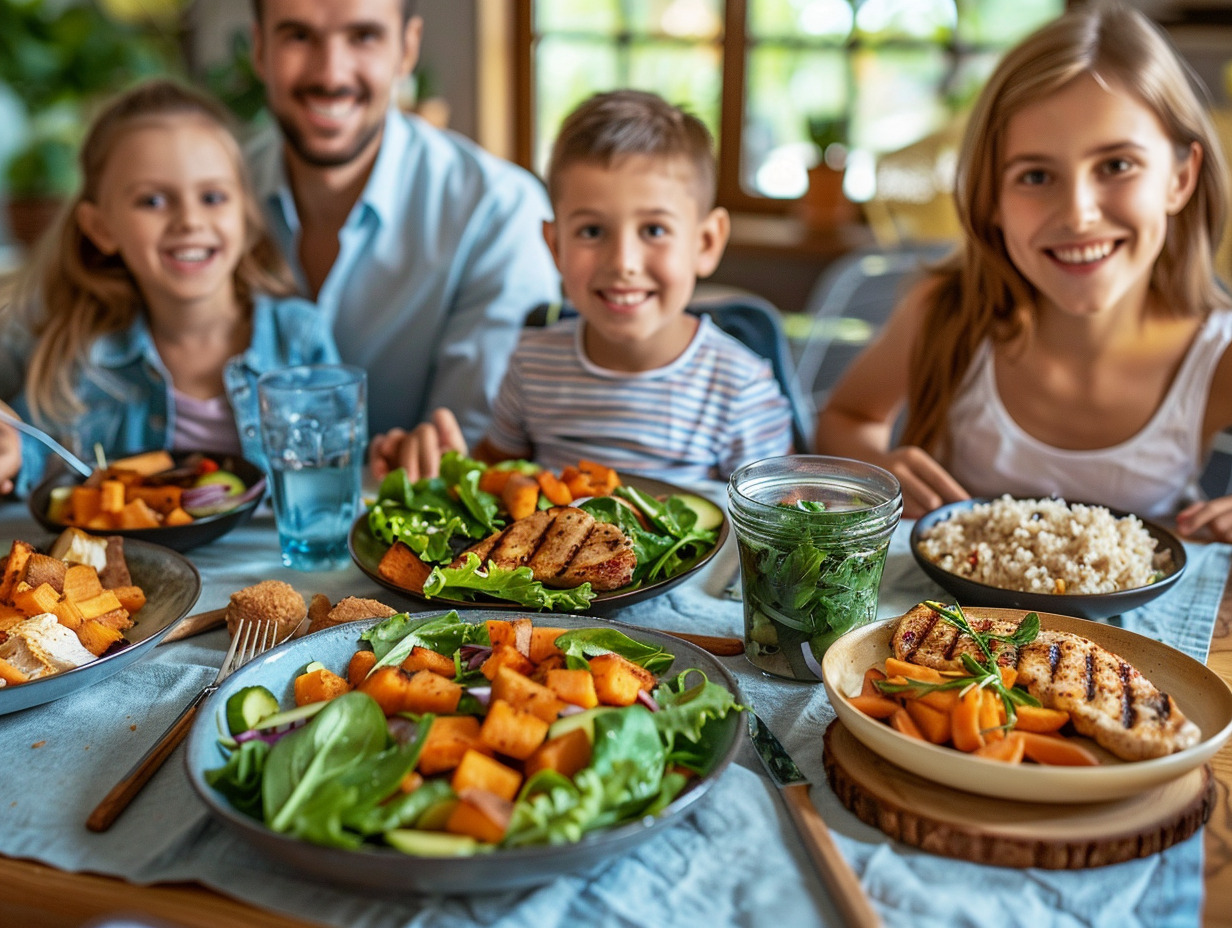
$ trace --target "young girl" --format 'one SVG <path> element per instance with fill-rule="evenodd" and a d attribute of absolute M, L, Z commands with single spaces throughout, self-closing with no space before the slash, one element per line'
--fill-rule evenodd
<path fill-rule="evenodd" d="M 93 123 L 80 154 L 83 188 L 64 213 L 60 225 L 44 240 L 18 297 L 5 307 L 0 339 L 0 398 L 12 400 L 17 413 L 54 434 L 80 456 L 92 460 L 97 443 L 109 457 L 154 448 L 188 449 L 262 459 L 256 425 L 255 378 L 273 366 L 338 360 L 331 337 L 310 303 L 268 296 L 289 292 L 289 277 L 262 223 L 226 113 L 210 99 L 172 82 L 160 80 L 141 85 L 115 99 Z M 24 439 L 19 446 L 7 426 L 0 436 L 0 485 L 15 478 L 23 489 L 40 478 L 46 458 L 41 446 Z"/>
<path fill-rule="evenodd" d="M 1232 313 L 1213 276 L 1211 262 L 1228 200 L 1225 163 L 1193 84 L 1169 44 L 1143 16 L 1128 9 L 1105 6 L 1065 15 L 1042 28 L 1007 55 L 990 79 L 970 119 L 960 157 L 956 199 L 966 235 L 958 254 L 912 289 L 875 342 L 852 364 L 818 418 L 817 449 L 885 465 L 901 479 L 908 518 L 970 495 L 1059 495 L 1154 516 L 1176 516 L 1180 532 L 1232 540 L 1232 497 L 1198 503 L 1197 479 L 1214 435 L 1232 423 Z M 906 418 L 899 446 L 892 446 L 891 432 L 905 403 Z"/>

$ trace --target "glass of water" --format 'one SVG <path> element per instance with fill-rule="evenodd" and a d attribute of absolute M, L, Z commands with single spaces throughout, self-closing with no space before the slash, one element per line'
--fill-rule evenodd
<path fill-rule="evenodd" d="M 347 534 L 359 511 L 363 456 L 367 441 L 366 374 L 362 368 L 345 365 L 309 365 L 271 371 L 261 376 L 257 384 L 262 445 L 266 456 L 283 562 L 291 568 L 308 571 L 341 567 L 348 563 Z"/>

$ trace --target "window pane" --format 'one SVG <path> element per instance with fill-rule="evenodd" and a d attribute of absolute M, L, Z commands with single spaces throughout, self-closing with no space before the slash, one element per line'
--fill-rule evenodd
<path fill-rule="evenodd" d="M 957 22 L 957 12 L 953 0 L 862 0 L 856 14 L 856 33 L 865 39 L 880 41 L 895 39 L 946 42 L 952 36 Z"/>
<path fill-rule="evenodd" d="M 853 146 L 875 152 L 894 150 L 917 140 L 940 125 L 947 115 L 940 91 L 948 69 L 947 53 L 941 48 L 882 47 L 859 50 L 852 55 L 855 93 L 851 129 Z"/>
<path fill-rule="evenodd" d="M 850 36 L 854 21 L 854 10 L 849 0 L 748 0 L 748 31 L 752 37 L 773 37 L 794 36 L 843 42 Z"/>
<path fill-rule="evenodd" d="M 614 34 L 620 30 L 622 23 L 620 0 L 588 0 L 584 3 L 579 3 L 574 0 L 536 0 L 533 4 L 535 28 L 540 34 L 547 32 L 574 32 Z"/>
<path fill-rule="evenodd" d="M 580 102 L 594 93 L 623 85 L 627 77 L 619 63 L 617 47 L 600 39 L 593 41 L 568 40 L 545 37 L 538 44 L 535 55 L 536 87 L 534 168 L 543 175 L 557 129 L 567 114 Z"/>
<path fill-rule="evenodd" d="M 818 155 L 809 140 L 809 119 L 817 117 L 843 118 L 848 110 L 849 80 L 846 50 L 824 49 L 805 51 L 766 44 L 757 46 L 749 56 L 741 167 L 742 187 L 756 195 L 786 198 L 800 196 L 806 184 L 806 172 Z"/>
<path fill-rule="evenodd" d="M 722 36 L 724 17 L 724 0 L 626 0 L 627 20 L 632 31 L 652 34 L 703 39 L 718 39 Z"/>
<path fill-rule="evenodd" d="M 721 50 L 713 46 L 681 46 L 673 44 L 644 42 L 633 44 L 631 48 L 628 86 L 658 93 L 671 103 L 682 106 L 699 117 L 717 138 L 719 122 L 721 83 Z"/>
<path fill-rule="evenodd" d="M 961 40 L 970 44 L 1008 47 L 1043 23 L 1060 15 L 1064 10 L 1064 0 L 959 0 L 958 23 L 958 34 Z"/>

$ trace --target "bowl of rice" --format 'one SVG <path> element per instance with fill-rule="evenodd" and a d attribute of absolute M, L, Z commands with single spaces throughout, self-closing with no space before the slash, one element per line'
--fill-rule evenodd
<path fill-rule="evenodd" d="M 964 605 L 1027 609 L 1101 620 L 1136 608 L 1164 593 L 1179 580 L 1186 566 L 1186 553 L 1179 539 L 1165 528 L 1130 513 L 1097 505 L 1060 500 L 1005 497 L 968 500 L 942 506 L 917 520 L 911 532 L 911 551 L 923 570 Z"/>

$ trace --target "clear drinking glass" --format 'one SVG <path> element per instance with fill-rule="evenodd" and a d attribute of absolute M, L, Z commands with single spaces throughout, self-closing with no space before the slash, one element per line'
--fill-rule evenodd
<path fill-rule="evenodd" d="M 348 563 L 347 534 L 359 511 L 363 456 L 367 441 L 366 374 L 362 368 L 345 365 L 310 365 L 271 371 L 261 376 L 257 384 L 262 442 L 267 462 L 283 563 L 295 569 L 308 571 L 341 567 Z"/>
<path fill-rule="evenodd" d="M 729 511 L 740 555 L 745 621 L 745 648 L 748 659 L 762 671 L 785 677 L 816 682 L 821 679 L 820 662 L 828 646 L 846 631 L 875 619 L 880 581 L 891 536 L 901 517 L 902 501 L 898 480 L 884 469 L 853 460 L 821 456 L 794 455 L 758 461 L 738 469 L 729 480 Z"/>

